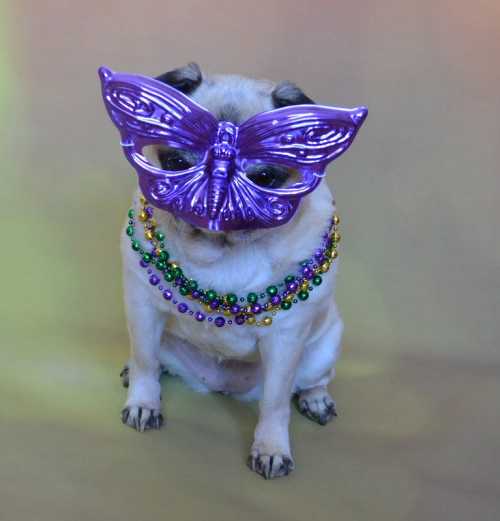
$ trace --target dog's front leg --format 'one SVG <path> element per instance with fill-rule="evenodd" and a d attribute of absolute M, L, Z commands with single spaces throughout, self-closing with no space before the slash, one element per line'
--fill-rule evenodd
<path fill-rule="evenodd" d="M 268 479 L 287 475 L 295 466 L 291 455 L 289 437 L 290 401 L 297 367 L 300 360 L 303 348 L 303 340 L 300 335 L 291 335 L 278 331 L 269 333 L 259 341 L 259 349 L 261 357 L 263 373 L 263 384 L 262 397 L 259 404 L 260 412 L 258 423 L 255 432 L 254 440 L 248 460 L 248 466 L 253 470 Z"/>
<path fill-rule="evenodd" d="M 163 422 L 163 418 L 160 411 L 161 401 L 161 390 L 159 379 L 161 372 L 158 356 L 161 338 L 164 329 L 166 317 L 155 306 L 148 287 L 143 284 L 135 277 L 133 273 L 129 273 L 124 277 L 125 303 L 131 347 L 131 355 L 129 363 L 129 379 L 128 396 L 122 414 L 122 422 L 140 431 L 155 428 L 160 428 Z"/>

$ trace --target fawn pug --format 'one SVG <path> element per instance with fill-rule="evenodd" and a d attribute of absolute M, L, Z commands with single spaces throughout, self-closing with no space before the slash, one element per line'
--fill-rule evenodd
<path fill-rule="evenodd" d="M 259 416 L 248 460 L 249 467 L 266 478 L 285 476 L 294 468 L 289 437 L 291 398 L 296 395 L 300 412 L 310 419 L 324 425 L 336 415 L 334 401 L 327 388 L 334 375 L 334 367 L 340 352 L 343 325 L 334 298 L 338 233 L 334 199 L 326 183 L 313 179 L 314 187 L 300 201 L 292 218 L 278 226 L 237 226 L 233 229 L 200 226 L 173 211 L 151 206 L 138 189 L 122 239 L 125 304 L 131 347 L 130 358 L 122 374 L 129 393 L 121 416 L 124 423 L 140 431 L 159 427 L 163 424 L 160 379 L 162 372 L 178 375 L 197 391 L 229 393 L 241 399 L 259 399 Z M 231 75 L 205 76 L 194 63 L 159 76 L 151 86 L 154 92 L 159 82 L 179 91 L 204 108 L 218 121 L 225 123 L 218 129 L 222 145 L 230 143 L 230 133 L 249 118 L 279 108 L 299 106 L 311 107 L 314 102 L 291 82 L 277 83 Z M 201 157 L 191 151 L 154 142 L 139 159 L 157 167 L 145 176 L 155 184 L 157 172 L 166 171 L 174 179 L 173 173 L 191 172 L 192 180 Z M 296 186 L 298 172 L 279 163 L 258 161 L 246 168 L 244 175 L 258 189 L 281 195 L 280 189 Z M 310 134 L 308 138 L 313 151 L 332 141 L 339 148 L 342 141 L 350 143 L 367 113 L 363 107 L 352 120 L 356 124 L 330 128 L 320 125 L 321 135 Z M 157 117 L 156 109 L 148 109 L 149 98 L 138 103 L 123 93 L 108 95 L 111 104 L 119 98 L 120 106 L 142 116 L 140 132 L 146 136 L 152 120 Z M 208 201 L 233 197 L 215 185 L 208 185 Z M 159 271 L 151 268 L 151 253 L 139 250 L 146 257 L 139 264 L 137 250 L 150 241 Z M 222 148 L 213 164 L 228 164 L 231 156 Z M 124 133 L 125 124 L 114 108 L 110 113 Z M 138 157 L 129 153 L 130 142 L 122 138 L 123 150 L 136 162 Z M 186 104 L 173 96 L 173 109 L 184 110 Z M 109 79 L 111 73 L 102 72 L 103 81 Z M 129 124 L 130 133 L 136 132 L 137 125 Z M 162 248 L 168 248 L 168 256 L 161 257 Z M 330 161 L 347 147 L 330 155 Z M 168 136 L 168 127 L 162 127 L 161 132 Z M 198 124 L 191 113 L 191 126 Z M 313 259 L 306 266 L 302 261 L 308 258 Z M 162 273 L 174 288 L 162 280 Z M 222 166 L 217 172 L 228 175 Z M 270 128 L 278 120 L 270 119 Z M 164 185 L 155 185 L 160 193 Z"/>

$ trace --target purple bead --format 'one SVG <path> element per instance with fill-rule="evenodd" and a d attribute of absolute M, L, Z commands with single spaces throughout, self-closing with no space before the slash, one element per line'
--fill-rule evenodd
<path fill-rule="evenodd" d="M 149 281 L 151 285 L 156 286 L 160 281 L 159 277 L 156 275 L 154 274 L 150 276 Z"/>
<path fill-rule="evenodd" d="M 140 266 L 144 268 L 145 268 L 149 265 L 148 264 L 145 260 L 144 262 L 144 259 L 141 259 L 140 262 Z"/>
<path fill-rule="evenodd" d="M 149 207 L 146 207 L 145 210 L 145 212 L 148 216 L 150 219 L 153 215 L 153 208 Z"/>
<path fill-rule="evenodd" d="M 235 320 L 236 324 L 240 325 L 244 324 L 245 320 L 245 319 L 244 315 L 240 315 L 242 314 L 235 316 Z"/>
<path fill-rule="evenodd" d="M 176 304 L 179 302 L 175 299 L 173 299 L 173 303 Z"/>
<path fill-rule="evenodd" d="M 162 285 L 159 285 L 158 288 L 160 291 L 164 291 L 162 290 L 164 289 Z"/>
<path fill-rule="evenodd" d="M 153 272 L 151 268 L 150 267 L 147 271 L 148 274 L 151 274 Z"/>
<path fill-rule="evenodd" d="M 298 287 L 298 284 L 296 282 L 292 282 L 287 284 L 287 288 L 289 291 L 293 293 L 297 291 Z"/>
<path fill-rule="evenodd" d="M 210 305 L 211 309 L 216 310 L 219 306 L 219 301 L 216 299 L 212 301 L 211 300 Z"/>
<path fill-rule="evenodd" d="M 213 321 L 213 318 L 212 317 L 208 317 L 208 321 L 211 322 Z"/>
<path fill-rule="evenodd" d="M 225 323 L 225 319 L 221 316 L 218 316 L 215 320 L 214 322 L 217 327 L 223 327 Z"/>
<path fill-rule="evenodd" d="M 178 304 L 177 308 L 180 313 L 185 313 L 188 309 L 188 308 L 187 304 L 183 303 L 179 303 L 179 306 Z"/>
<path fill-rule="evenodd" d="M 273 295 L 275 296 L 271 297 L 270 301 L 273 306 L 279 305 L 281 301 L 281 297 L 278 295 Z"/>
<path fill-rule="evenodd" d="M 302 271 L 303 275 L 306 279 L 312 279 L 314 275 L 313 271 L 310 267 L 306 266 L 307 267 L 304 267 Z"/>
<path fill-rule="evenodd" d="M 240 312 L 241 308 L 238 304 L 233 304 L 230 309 L 231 313 L 236 315 L 237 314 Z"/>
<path fill-rule="evenodd" d="M 194 316 L 197 321 L 201 322 L 205 320 L 205 314 L 199 311 L 197 311 Z"/>
<path fill-rule="evenodd" d="M 251 308 L 253 314 L 258 314 L 262 312 L 262 306 L 258 303 L 254 303 Z"/>
<path fill-rule="evenodd" d="M 322 249 L 318 249 L 317 251 L 316 249 L 315 255 L 314 253 L 315 258 L 319 260 L 321 257 L 322 259 L 323 254 L 323 250 Z"/>
<path fill-rule="evenodd" d="M 192 297 L 195 299 L 198 299 L 200 296 L 200 292 L 198 290 L 194 290 L 192 293 Z"/>
<path fill-rule="evenodd" d="M 171 300 L 173 295 L 171 290 L 170 292 L 168 289 L 163 292 L 163 296 L 165 300 Z"/>

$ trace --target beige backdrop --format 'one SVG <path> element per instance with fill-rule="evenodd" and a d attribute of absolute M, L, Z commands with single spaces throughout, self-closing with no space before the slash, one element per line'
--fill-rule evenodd
<path fill-rule="evenodd" d="M 0 519 L 18 520 L 115 519 L 262 519 L 421 520 L 498 520 L 499 391 L 500 199 L 500 4 L 494 0 L 473 2 L 436 0 L 359 2 L 305 1 L 238 2 L 93 0 L 81 1 L 19 1 L 0 4 L 0 148 L 3 158 L 0 195 L 2 226 L 0 325 L 1 329 L 0 428 Z M 315 101 L 342 106 L 368 105 L 370 114 L 352 149 L 329 170 L 344 224 L 338 299 L 346 323 L 345 350 L 333 388 L 342 416 L 323 429 L 294 414 L 292 430 L 298 470 L 289 478 L 268 484 L 243 468 L 256 410 L 223 397 L 195 395 L 174 379 L 165 381 L 167 425 L 160 433 L 138 435 L 120 426 L 118 415 L 124 396 L 117 377 L 128 348 L 121 299 L 118 236 L 135 180 L 120 151 L 116 132 L 108 121 L 100 99 L 96 69 L 102 63 L 119 70 L 155 75 L 194 59 L 205 70 L 296 81 Z"/>

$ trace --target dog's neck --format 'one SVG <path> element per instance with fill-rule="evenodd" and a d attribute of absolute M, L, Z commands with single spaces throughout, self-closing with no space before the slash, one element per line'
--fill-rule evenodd
<path fill-rule="evenodd" d="M 165 233 L 167 247 L 171 255 L 171 260 L 178 262 L 186 271 L 207 285 L 212 285 L 222 291 L 231 291 L 241 288 L 261 287 L 273 282 L 296 268 L 297 264 L 312 254 L 319 245 L 333 211 L 332 195 L 324 182 L 318 189 L 303 200 L 294 218 L 286 224 L 275 228 L 239 232 L 219 233 L 201 231 L 177 219 L 168 212 L 155 209 L 154 216 L 160 229 Z"/>

